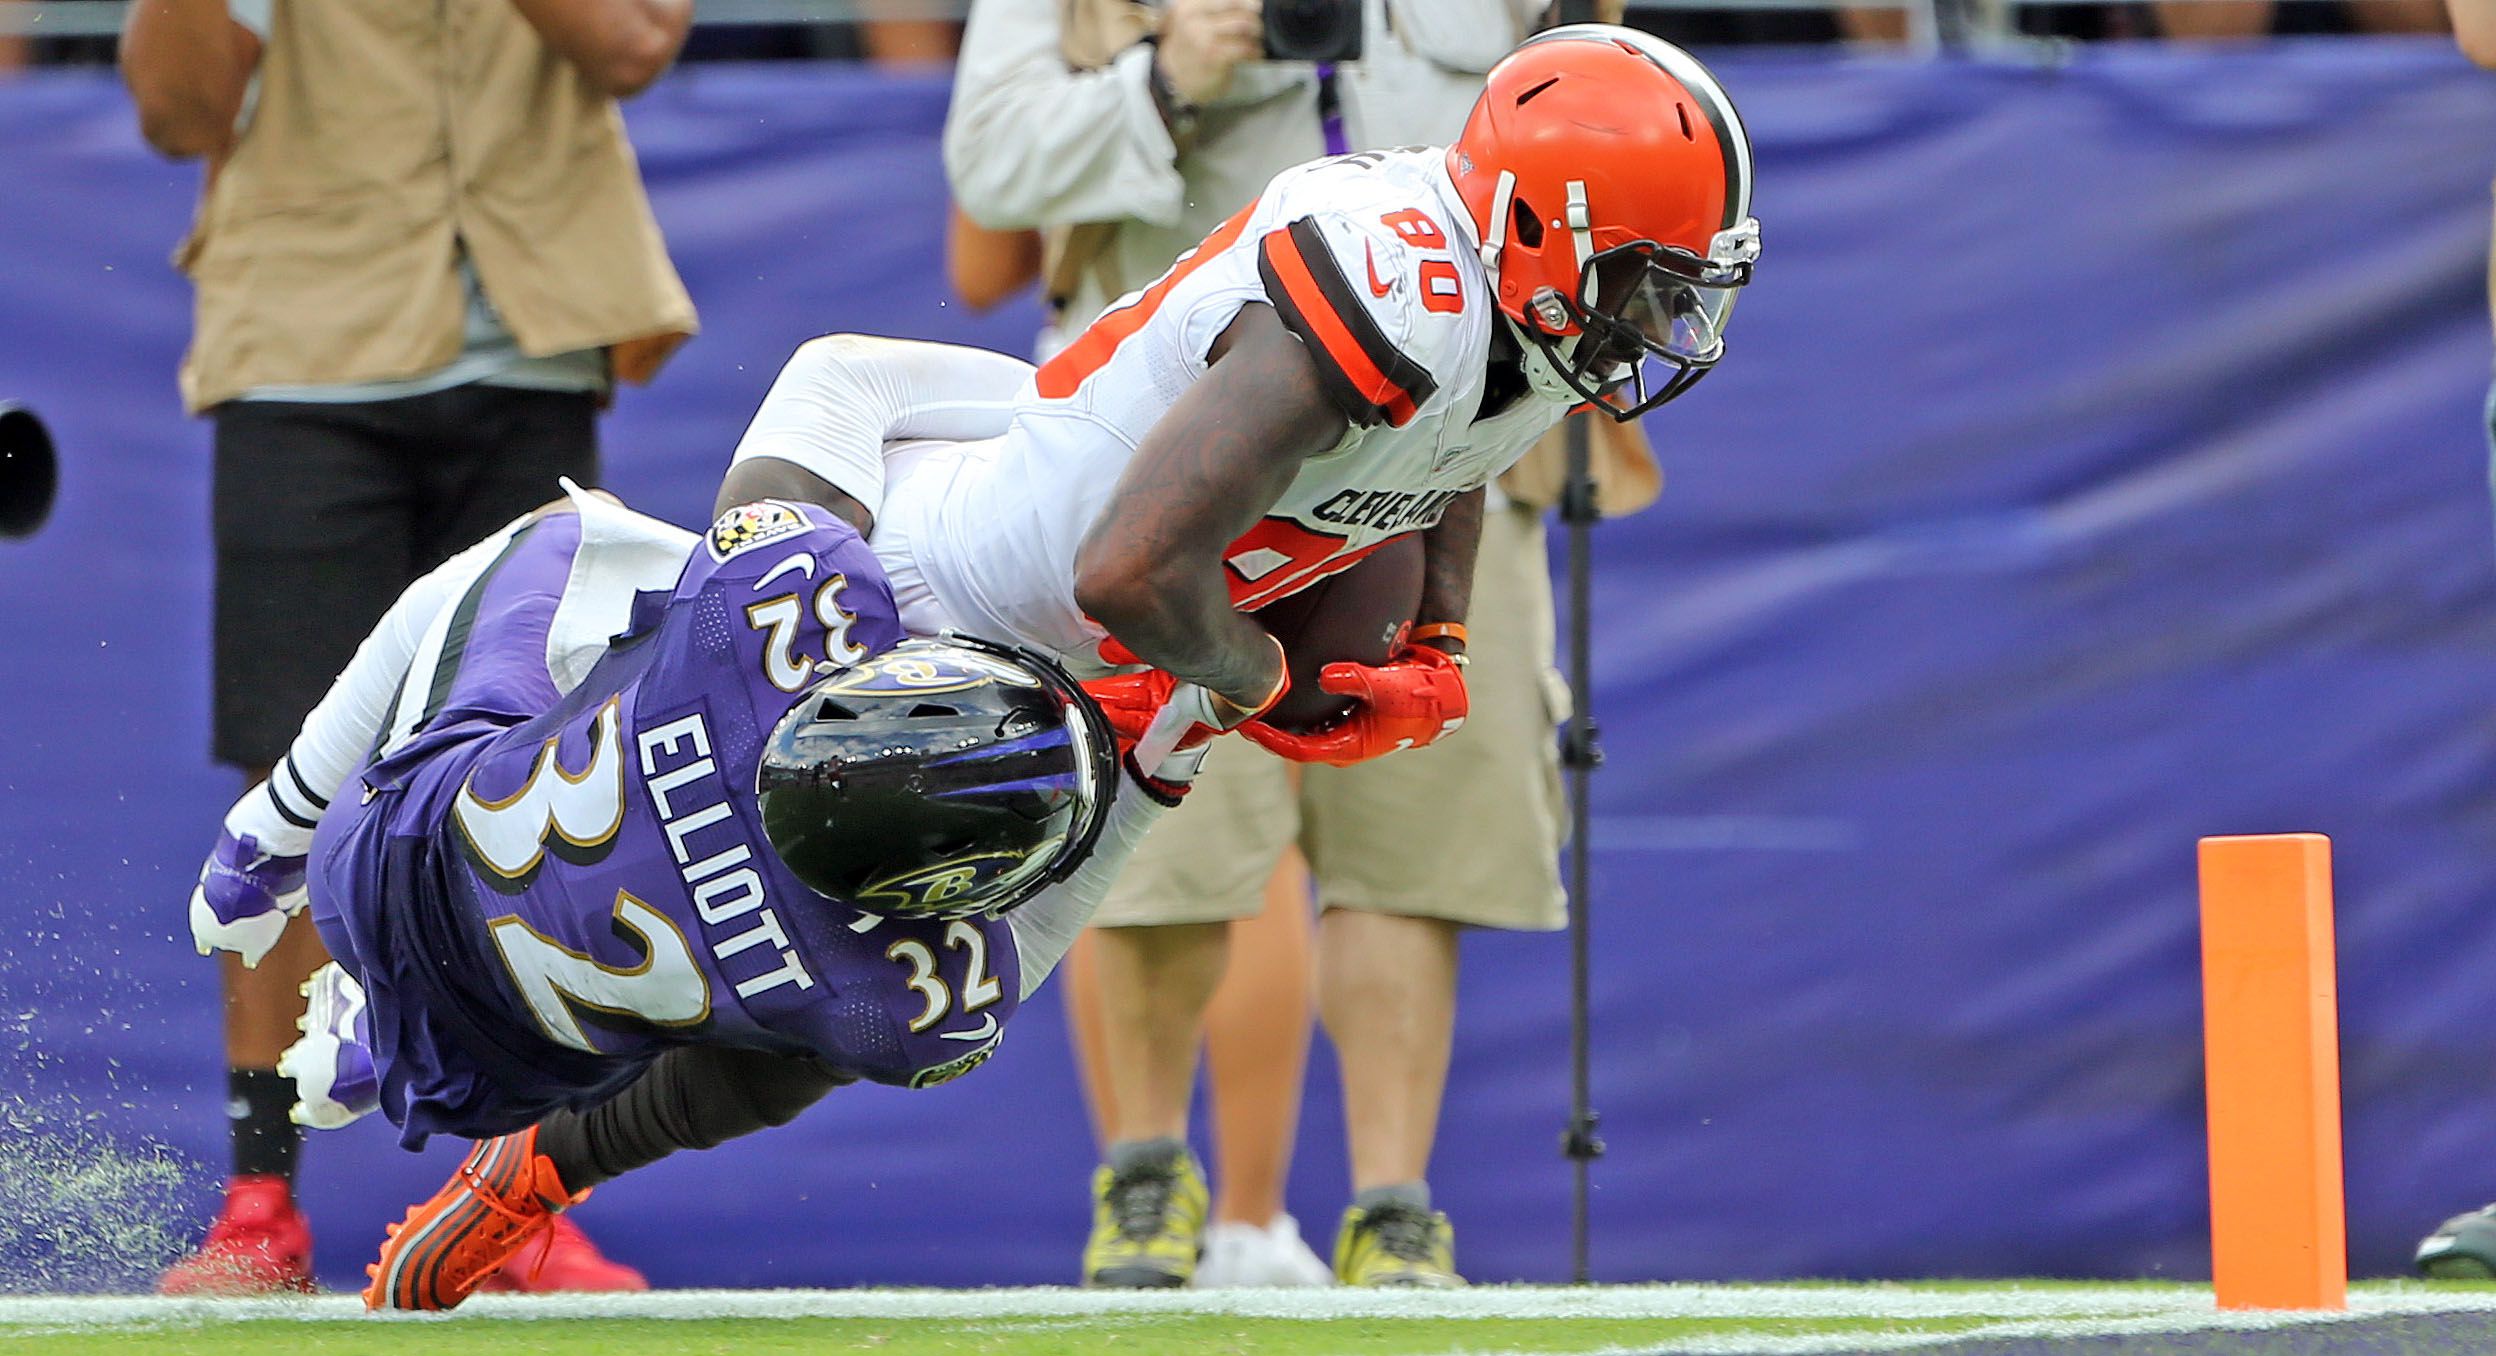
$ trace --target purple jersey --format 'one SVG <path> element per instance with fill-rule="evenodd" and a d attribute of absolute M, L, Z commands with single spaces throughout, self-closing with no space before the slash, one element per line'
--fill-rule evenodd
<path fill-rule="evenodd" d="M 762 833 L 755 792 L 757 760 L 769 731 L 826 663 L 853 663 L 901 639 L 893 596 L 872 553 L 855 532 L 818 508 L 767 501 L 731 511 L 699 539 L 672 590 L 641 593 L 628 626 L 567 693 L 550 677 L 550 634 L 587 568 L 579 518 L 558 514 L 522 530 L 455 608 L 400 698 L 427 706 L 348 788 L 364 805 L 343 803 L 324 820 L 313 858 L 315 913 L 333 950 L 369 991 L 385 1108 L 414 1144 L 433 1131 L 486 1136 L 533 1122 L 556 1105 L 590 1103 L 621 1087 L 670 1043 L 721 1043 L 812 1057 L 851 1077 L 922 1087 L 965 1073 L 991 1053 L 1020 996 L 1015 950 L 1005 922 L 883 919 L 813 893 L 782 867 Z"/>

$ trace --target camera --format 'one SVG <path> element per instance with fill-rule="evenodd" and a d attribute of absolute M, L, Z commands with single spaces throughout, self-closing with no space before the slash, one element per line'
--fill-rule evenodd
<path fill-rule="evenodd" d="M 0 399 L 0 539 L 21 539 L 31 536 L 48 518 L 57 489 L 57 470 L 53 444 L 42 422 L 26 406 Z"/>
<path fill-rule="evenodd" d="M 1263 54 L 1270 60 L 1334 63 L 1358 60 L 1363 48 L 1363 0 L 1263 0 Z"/>

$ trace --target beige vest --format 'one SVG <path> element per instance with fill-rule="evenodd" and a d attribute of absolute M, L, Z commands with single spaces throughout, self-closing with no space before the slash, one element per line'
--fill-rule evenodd
<path fill-rule="evenodd" d="M 608 347 L 617 377 L 643 383 L 697 326 L 693 305 L 667 256 L 615 104 L 540 39 L 509 0 L 278 0 L 260 65 L 256 111 L 230 158 L 212 168 L 193 229 L 174 256 L 197 287 L 195 332 L 180 375 L 185 404 L 196 413 L 257 386 L 353 383 L 418 377 L 453 362 L 462 348 L 463 295 L 455 260 L 463 242 L 486 292 L 523 351 L 532 356 Z"/>

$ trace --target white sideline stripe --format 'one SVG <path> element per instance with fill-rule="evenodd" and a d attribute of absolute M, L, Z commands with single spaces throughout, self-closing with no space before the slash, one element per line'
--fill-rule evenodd
<path fill-rule="evenodd" d="M 1103 1292 L 1068 1289 L 671 1291 L 624 1295 L 479 1296 L 449 1315 L 390 1315 L 379 1321 L 455 1322 L 464 1319 L 920 1318 L 977 1321 L 1019 1317 L 1086 1318 L 1193 1313 L 1276 1319 L 1386 1318 L 1655 1319 L 1830 1318 L 1894 1319 L 1997 1318 L 2005 1322 L 1949 1333 L 1946 1340 L 2007 1336 L 2068 1336 L 2203 1329 L 2255 1329 L 2397 1314 L 2496 1311 L 2496 1292 L 2449 1292 L 2416 1285 L 2373 1288 L 2353 1294 L 2346 1314 L 2219 1311 L 2201 1286 L 2152 1291 L 2068 1286 L 1925 1290 L 1868 1285 L 1743 1286 L 1676 1284 L 1588 1288 L 1481 1286 L 1450 1292 L 1286 1290 Z M 277 1319 L 324 1322 L 368 1320 L 355 1295 L 226 1300 L 145 1296 L 0 1297 L 0 1326 L 95 1326 Z M 1694 1352 L 1796 1352 L 1875 1347 L 1903 1349 L 1944 1340 L 1943 1336 L 1854 1334 L 1782 1338 L 1728 1335 L 1679 1341 Z"/>
<path fill-rule="evenodd" d="M 1852 1353 L 1919 1350 L 1968 1342 L 2028 1339 L 2084 1339 L 2129 1336 L 2171 1335 L 2196 1331 L 2256 1331 L 2381 1317 L 2396 1314 L 2496 1310 L 2496 1295 L 2453 1296 L 2450 1302 L 2380 1306 L 2361 1304 L 2355 1295 L 2348 1312 L 2222 1311 L 2211 1308 L 2131 1318 L 2034 1320 L 1993 1323 L 1924 1334 L 1838 1333 L 1789 1336 L 1723 1334 L 1672 1338 L 1670 1356 L 1812 1356 L 1816 1353 Z M 1568 1356 L 1657 1356 L 1654 1344 L 1588 1349 Z M 1467 1349 L 1442 1356 L 1515 1356 L 1515 1352 Z"/>

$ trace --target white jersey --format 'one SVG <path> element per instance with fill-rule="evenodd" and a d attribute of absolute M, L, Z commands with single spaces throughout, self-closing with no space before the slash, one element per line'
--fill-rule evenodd
<path fill-rule="evenodd" d="M 1022 384 L 1001 435 L 979 441 L 901 443 L 862 499 L 878 514 L 874 542 L 906 607 L 923 588 L 933 615 L 969 633 L 1041 648 L 1081 671 L 1099 671 L 1095 648 L 1106 632 L 1083 615 L 1074 598 L 1075 555 L 1140 443 L 1185 389 L 1208 371 L 1207 352 L 1245 304 L 1267 303 L 1305 345 L 1350 428 L 1334 448 L 1307 461 L 1268 514 L 1225 553 L 1234 605 L 1251 611 L 1351 565 L 1389 539 L 1435 525 L 1450 502 L 1506 469 L 1565 412 L 1563 405 L 1525 393 L 1489 418 L 1478 420 L 1496 314 L 1466 214 L 1434 148 L 1337 156 L 1289 170 L 1153 284 L 1121 300 Z M 739 454 L 788 456 L 856 494 L 861 475 L 821 467 L 811 454 L 760 443 L 751 431 Z M 916 433 L 896 420 L 887 437 Z"/>

